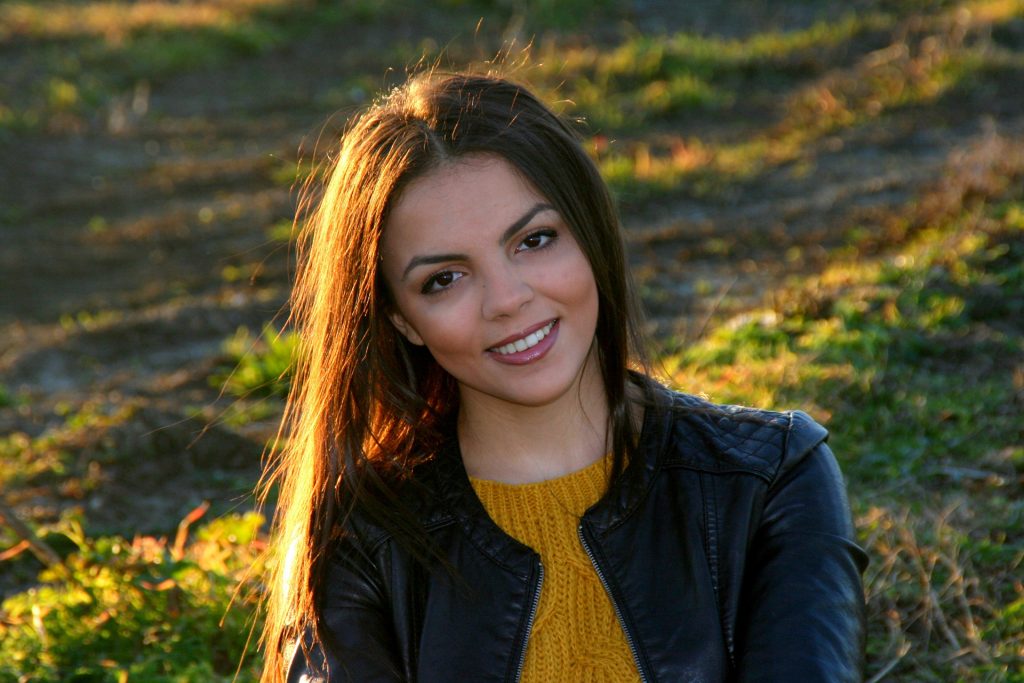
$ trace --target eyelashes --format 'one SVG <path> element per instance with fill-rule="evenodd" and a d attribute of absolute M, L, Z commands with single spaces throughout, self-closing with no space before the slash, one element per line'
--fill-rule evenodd
<path fill-rule="evenodd" d="M 429 276 L 420 289 L 422 294 L 435 294 L 445 291 L 465 274 L 457 271 L 443 270 Z"/>
<path fill-rule="evenodd" d="M 444 269 L 430 274 L 423 282 L 420 289 L 422 294 L 431 295 L 443 293 L 447 291 L 466 275 L 464 273 L 456 270 Z M 551 228 L 545 228 L 528 232 L 513 250 L 515 254 L 538 251 L 549 247 L 555 243 L 559 237 L 558 231 Z"/>
<path fill-rule="evenodd" d="M 556 240 L 558 235 L 556 231 L 552 229 L 541 229 L 532 232 L 525 236 L 516 249 L 516 253 L 524 251 L 531 251 L 544 248 Z"/>

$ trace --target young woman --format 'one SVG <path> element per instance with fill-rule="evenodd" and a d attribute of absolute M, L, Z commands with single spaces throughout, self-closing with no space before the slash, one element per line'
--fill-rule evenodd
<path fill-rule="evenodd" d="M 822 428 L 801 412 L 773 413 L 711 404 L 664 388 L 641 372 L 641 346 L 617 218 L 604 183 L 570 127 L 521 86 L 490 76 L 425 74 L 414 78 L 354 120 L 303 231 L 293 310 L 304 348 L 289 405 L 289 441 L 271 481 L 281 482 L 275 542 L 281 553 L 268 602 L 265 681 L 854 681 L 860 679 L 864 624 L 861 574 L 866 559 L 855 543 L 841 477 Z"/>

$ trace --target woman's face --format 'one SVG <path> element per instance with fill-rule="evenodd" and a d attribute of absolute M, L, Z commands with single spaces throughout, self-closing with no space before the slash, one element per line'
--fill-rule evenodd
<path fill-rule="evenodd" d="M 499 157 L 478 155 L 457 160 L 416 179 L 405 189 L 393 207 L 382 237 L 383 274 L 398 307 L 391 320 L 411 343 L 426 346 L 438 363 L 459 383 L 462 402 L 494 399 L 525 406 L 547 406 L 578 387 L 585 372 L 595 372 L 595 331 L 598 313 L 598 293 L 591 267 L 562 217 L 509 163 Z"/>

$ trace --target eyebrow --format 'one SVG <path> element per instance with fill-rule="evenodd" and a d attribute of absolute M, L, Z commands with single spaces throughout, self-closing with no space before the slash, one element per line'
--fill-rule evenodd
<path fill-rule="evenodd" d="M 444 254 L 437 254 L 414 256 L 407 265 L 402 274 L 402 281 L 406 280 L 410 272 L 416 267 L 451 261 L 468 260 L 468 255 L 459 253 L 446 253 Z M 503 245 L 513 238 L 515 234 L 531 221 L 539 213 L 549 210 L 555 210 L 552 205 L 545 203 L 537 203 L 529 210 L 507 228 L 503 232 L 499 241 L 499 245 Z"/>

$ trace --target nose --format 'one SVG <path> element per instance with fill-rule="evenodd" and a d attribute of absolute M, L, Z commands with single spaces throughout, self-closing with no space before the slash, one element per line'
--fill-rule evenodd
<path fill-rule="evenodd" d="M 511 316 L 519 312 L 534 296 L 533 288 L 516 268 L 511 264 L 506 264 L 493 270 L 483 281 L 481 310 L 484 318 L 490 320 Z"/>

